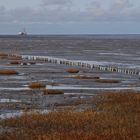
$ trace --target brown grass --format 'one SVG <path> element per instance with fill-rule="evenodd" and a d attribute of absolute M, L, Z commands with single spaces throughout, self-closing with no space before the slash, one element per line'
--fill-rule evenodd
<path fill-rule="evenodd" d="M 0 70 L 0 75 L 11 75 L 18 74 L 18 72 L 14 70 L 8 69 L 2 69 L 4 70 Z"/>
<path fill-rule="evenodd" d="M 96 82 L 101 83 L 120 83 L 120 81 L 119 80 L 111 79 L 100 79 L 96 80 Z"/>
<path fill-rule="evenodd" d="M 0 139 L 5 140 L 20 140 L 18 139 L 25 140 L 139 140 L 140 138 L 140 94 L 133 91 L 126 92 L 120 92 L 112 93 L 114 92 L 98 94 L 93 101 L 93 110 L 88 110 L 81 112 L 70 111 L 54 112 L 47 114 L 25 114 L 20 117 L 3 120 L 0 121 L 0 125 L 4 128 L 10 130 L 5 133 L 1 133 Z"/>
<path fill-rule="evenodd" d="M 78 75 L 73 77 L 76 79 L 99 79 L 101 77 L 95 76 L 88 76 L 82 75 Z"/>
<path fill-rule="evenodd" d="M 44 95 L 53 94 L 53 95 L 56 94 L 64 94 L 64 91 L 60 90 L 47 89 L 46 88 L 43 92 Z"/>
<path fill-rule="evenodd" d="M 38 88 L 45 88 L 46 86 L 46 85 L 40 82 L 34 82 L 29 84 L 29 88 L 35 89 Z"/>
<path fill-rule="evenodd" d="M 21 63 L 22 62 L 15 60 L 13 60 L 8 63 L 10 64 L 17 65 Z"/>
<path fill-rule="evenodd" d="M 1 52 L 0 51 L 0 56 L 8 56 L 8 54 Z"/>
<path fill-rule="evenodd" d="M 8 59 L 9 60 L 14 60 L 12 61 L 18 60 L 22 60 L 22 57 L 9 56 Z"/>
<path fill-rule="evenodd" d="M 0 58 L 3 59 L 7 58 L 8 56 L 8 54 L 1 52 L 0 53 Z"/>
<path fill-rule="evenodd" d="M 78 69 L 70 68 L 72 69 L 68 69 L 67 72 L 70 73 L 79 73 L 79 70 Z"/>

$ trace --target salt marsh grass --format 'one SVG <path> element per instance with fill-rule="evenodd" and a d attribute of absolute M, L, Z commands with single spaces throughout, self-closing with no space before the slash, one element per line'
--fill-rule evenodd
<path fill-rule="evenodd" d="M 3 140 L 20 140 L 18 139 L 27 140 L 67 140 L 94 140 L 92 139 L 101 140 L 136 140 L 140 139 L 140 133 L 139 135 L 140 129 L 140 93 L 132 91 L 128 91 L 124 92 L 116 92 L 102 93 L 97 95 L 91 103 L 94 105 L 93 109 L 86 110 L 81 112 L 78 112 L 70 110 L 59 112 L 53 112 L 46 114 L 25 114 L 20 117 L 13 118 L 2 120 L 1 119 L 0 124 L 3 129 L 7 129 L 7 133 L 1 133 L 0 138 Z"/>

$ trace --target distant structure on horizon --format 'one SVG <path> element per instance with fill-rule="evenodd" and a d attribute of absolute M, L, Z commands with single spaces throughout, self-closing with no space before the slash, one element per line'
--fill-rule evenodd
<path fill-rule="evenodd" d="M 23 36 L 27 36 L 27 33 L 24 27 L 23 31 L 19 32 L 18 35 Z"/>

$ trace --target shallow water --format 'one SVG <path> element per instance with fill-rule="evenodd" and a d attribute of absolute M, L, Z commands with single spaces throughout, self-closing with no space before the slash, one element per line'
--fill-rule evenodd
<path fill-rule="evenodd" d="M 28 112 L 22 111 L 8 111 L 8 110 L 1 114 L 0 115 L 0 119 L 4 119 L 13 117 L 17 117 L 22 115 L 26 113 L 26 114 L 35 113 L 44 113 L 42 114 L 46 113 L 45 114 L 50 112 L 51 111 L 46 109 L 44 110 L 36 110 L 38 109 L 34 110 L 36 109 L 29 111 Z"/>
<path fill-rule="evenodd" d="M 37 61 L 35 65 L 10 65 L 9 60 L 5 59 L 0 59 L 0 69 L 14 69 L 18 71 L 19 75 L 6 76 L 0 75 L 0 81 L 0 118 L 3 118 L 18 115 L 22 113 L 24 108 L 43 110 L 52 104 L 62 104 L 69 103 L 69 104 L 73 101 L 77 100 L 79 95 L 85 96 L 94 96 L 97 91 L 101 91 L 132 90 L 136 90 L 140 91 L 140 75 L 128 75 L 123 73 L 119 73 L 103 71 L 99 71 L 99 69 L 92 69 L 82 68 L 75 66 L 69 66 L 56 64 L 44 63 Z M 121 36 L 117 35 L 115 36 L 97 35 L 93 35 L 74 36 L 70 35 L 68 36 L 28 36 L 24 38 L 16 36 L 0 36 L 0 52 L 4 52 L 10 54 L 18 54 L 24 56 L 42 56 L 40 57 L 46 56 L 50 59 L 57 58 L 58 62 L 61 60 L 71 60 L 75 62 L 80 62 L 92 64 L 96 65 L 111 66 L 116 66 L 120 67 L 140 70 L 140 36 L 135 35 L 129 36 Z M 32 90 L 27 87 L 32 82 L 37 82 L 39 81 L 46 85 L 46 88 L 51 89 L 57 89 L 64 90 L 65 94 L 64 95 L 56 96 L 54 95 L 44 96 L 40 90 Z M 120 80 L 120 83 L 114 84 L 96 83 L 95 80 L 78 80 L 73 77 L 77 75 L 98 76 L 102 79 L 115 79 Z M 80 70 L 80 73 L 76 74 L 72 74 L 65 72 L 70 68 L 76 68 Z"/>
<path fill-rule="evenodd" d="M 4 119 L 8 118 L 15 117 L 22 115 L 23 112 L 21 111 L 12 111 L 14 112 L 8 111 L 10 112 L 5 112 L 4 114 L 4 111 L 1 115 L 0 113 L 0 119 Z"/>
<path fill-rule="evenodd" d="M 10 103 L 8 102 L 13 103 L 11 102 L 15 103 L 22 102 L 20 100 L 10 99 L 9 99 L 3 98 L 5 99 L 0 99 L 0 103 Z"/>
<path fill-rule="evenodd" d="M 0 87 L 1 92 L 2 90 L 7 91 L 19 91 L 26 90 L 24 91 L 29 90 L 31 90 L 29 88 L 25 87 L 18 88 L 14 87 L 12 88 L 6 87 L 2 88 L 4 87 Z"/>
<path fill-rule="evenodd" d="M 109 88 L 102 87 L 104 88 L 98 87 L 92 87 L 94 88 L 89 87 L 85 87 L 79 86 L 80 87 L 76 86 L 66 86 L 68 85 L 64 86 L 66 85 L 63 85 L 59 86 L 47 86 L 47 89 L 51 89 L 64 90 L 97 90 L 101 91 L 102 90 L 103 91 L 108 90 L 112 91 L 110 90 L 135 90 L 139 91 L 140 89 L 140 87 L 107 87 Z"/>

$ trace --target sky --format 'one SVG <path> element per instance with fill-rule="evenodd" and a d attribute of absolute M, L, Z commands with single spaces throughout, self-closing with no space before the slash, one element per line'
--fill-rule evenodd
<path fill-rule="evenodd" d="M 140 0 L 0 0 L 0 34 L 16 34 L 25 28 L 29 34 L 140 34 Z"/>

